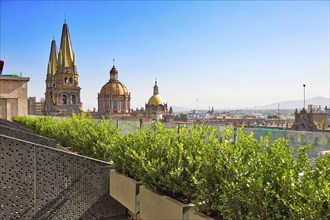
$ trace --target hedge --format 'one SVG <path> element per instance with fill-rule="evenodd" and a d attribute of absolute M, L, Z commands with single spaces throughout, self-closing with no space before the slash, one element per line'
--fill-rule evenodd
<path fill-rule="evenodd" d="M 72 118 L 62 119 L 47 117 L 33 117 L 23 116 L 15 117 L 13 120 L 35 130 L 40 134 L 55 139 L 62 145 L 68 147 L 81 154 L 112 162 L 116 170 L 139 181 L 155 192 L 171 196 L 187 203 L 193 203 L 198 210 L 212 216 L 222 219 L 330 219 L 329 199 L 330 195 L 330 153 L 316 159 L 316 167 L 311 166 L 305 152 L 312 147 L 308 146 L 300 148 L 296 159 L 293 154 L 293 150 L 289 147 L 288 140 L 280 138 L 270 144 L 269 140 L 270 134 L 259 141 L 254 138 L 253 133 L 247 135 L 243 127 L 236 132 L 229 127 L 219 136 L 217 130 L 213 127 L 202 124 L 194 125 L 190 128 L 183 126 L 180 130 L 167 128 L 161 123 L 157 122 L 147 128 L 125 135 L 121 134 L 112 121 L 103 120 L 97 121 L 87 114 L 77 115 L 73 114 Z"/>

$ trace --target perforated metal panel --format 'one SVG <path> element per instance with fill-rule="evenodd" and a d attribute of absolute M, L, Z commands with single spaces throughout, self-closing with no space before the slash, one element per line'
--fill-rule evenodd
<path fill-rule="evenodd" d="M 0 124 L 0 134 L 24 140 L 35 143 L 43 145 L 50 147 L 56 147 L 56 141 L 42 136 L 24 131 L 16 130 L 15 128 L 9 127 L 5 125 Z"/>
<path fill-rule="evenodd" d="M 22 131 L 30 133 L 36 133 L 36 132 L 23 126 L 23 125 L 10 121 L 9 121 L 5 119 L 0 118 L 0 125 L 4 125 L 8 127 L 9 127 L 18 131 Z"/>
<path fill-rule="evenodd" d="M 107 163 L 76 155 L 50 148 L 2 135 L 0 135 L 0 160 L 1 168 L 0 185 L 1 219 L 80 219 L 102 219 L 126 215 L 126 209 L 112 198 L 109 195 L 109 164 Z"/>

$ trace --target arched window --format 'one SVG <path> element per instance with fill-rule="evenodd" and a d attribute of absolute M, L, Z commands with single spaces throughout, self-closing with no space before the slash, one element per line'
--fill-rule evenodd
<path fill-rule="evenodd" d="M 62 104 L 67 104 L 67 97 L 64 93 L 62 96 Z"/>
<path fill-rule="evenodd" d="M 72 85 L 73 81 L 72 77 L 70 77 L 70 78 L 70 82 Z"/>
<path fill-rule="evenodd" d="M 64 82 L 67 83 L 68 83 L 68 79 L 69 78 L 65 77 Z"/>

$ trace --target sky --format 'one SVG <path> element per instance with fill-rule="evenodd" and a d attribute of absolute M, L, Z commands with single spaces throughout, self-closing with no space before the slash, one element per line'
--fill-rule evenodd
<path fill-rule="evenodd" d="M 329 37 L 330 29 L 329 19 L 330 1 L 141 1 L 16 1 L 0 0 L 0 59 L 5 61 L 4 71 L 19 71 L 31 79 L 28 84 L 28 95 L 39 99 L 44 97 L 46 76 L 52 38 L 54 38 L 59 49 L 62 27 L 65 19 L 69 28 L 73 49 L 75 53 L 84 110 L 97 108 L 97 96 L 103 85 L 110 79 L 109 72 L 115 58 L 115 64 L 119 72 L 119 79 L 128 89 L 131 94 L 131 107 L 135 109 L 144 106 L 153 93 L 154 80 L 157 79 L 160 94 L 169 106 L 178 106 L 194 109 L 207 109 L 212 106 L 216 109 L 256 108 L 276 102 L 303 99 L 303 84 L 306 84 L 305 93 L 306 99 L 317 96 L 329 97 L 330 78 L 329 65 L 330 54 Z"/>

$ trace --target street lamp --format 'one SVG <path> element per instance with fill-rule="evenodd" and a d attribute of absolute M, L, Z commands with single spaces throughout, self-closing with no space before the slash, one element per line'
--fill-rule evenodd
<path fill-rule="evenodd" d="M 304 110 L 305 108 L 305 89 L 306 85 L 304 84 L 303 83 L 304 91 Z"/>

